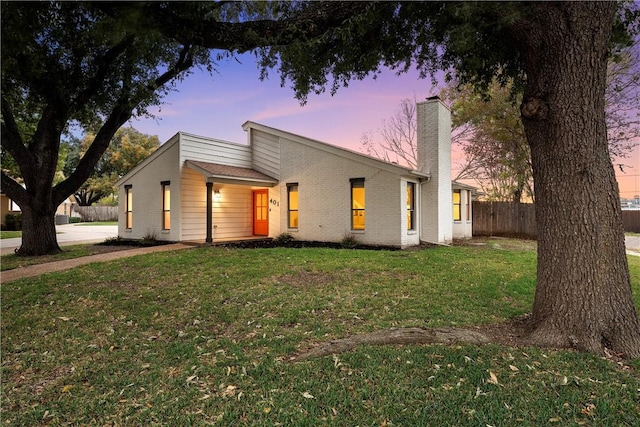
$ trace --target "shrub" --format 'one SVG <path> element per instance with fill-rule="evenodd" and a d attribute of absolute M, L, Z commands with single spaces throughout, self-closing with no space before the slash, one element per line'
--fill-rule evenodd
<path fill-rule="evenodd" d="M 359 244 L 359 242 L 356 236 L 352 234 L 345 234 L 340 242 L 341 247 L 344 248 L 351 249 L 356 248 Z"/>
<path fill-rule="evenodd" d="M 22 213 L 7 213 L 5 216 L 5 230 L 10 231 L 22 231 Z"/>
<path fill-rule="evenodd" d="M 279 246 L 284 246 L 294 240 L 294 237 L 289 233 L 285 232 L 278 235 L 278 236 L 274 238 L 274 243 Z"/>

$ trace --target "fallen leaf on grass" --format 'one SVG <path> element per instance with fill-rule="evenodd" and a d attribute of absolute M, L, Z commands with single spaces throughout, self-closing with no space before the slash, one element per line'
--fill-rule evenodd
<path fill-rule="evenodd" d="M 73 385 L 66 385 L 62 387 L 62 393 L 66 393 L 70 392 L 73 387 Z"/>
<path fill-rule="evenodd" d="M 228 385 L 222 393 L 222 397 L 230 397 L 235 395 L 237 387 L 233 385 Z"/>
<path fill-rule="evenodd" d="M 487 381 L 487 382 L 495 385 L 499 385 L 498 379 L 496 375 L 496 374 L 491 371 L 489 371 L 490 378 Z"/>
<path fill-rule="evenodd" d="M 594 411 L 595 413 L 596 407 L 594 404 L 590 403 L 588 403 L 585 407 L 581 409 L 581 413 L 590 417 L 595 416 Z"/>
<path fill-rule="evenodd" d="M 509 365 L 510 370 L 514 372 L 518 372 L 519 370 L 516 366 L 512 365 Z"/>
<path fill-rule="evenodd" d="M 306 391 L 307 392 L 302 393 L 302 396 L 307 399 L 314 399 L 315 397 L 313 395 Z"/>
<path fill-rule="evenodd" d="M 65 321 L 69 321 L 71 318 L 63 316 L 59 316 L 58 319 Z"/>

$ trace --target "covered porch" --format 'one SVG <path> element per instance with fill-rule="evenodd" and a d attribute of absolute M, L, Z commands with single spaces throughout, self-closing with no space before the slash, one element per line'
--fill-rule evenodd
<path fill-rule="evenodd" d="M 205 228 L 198 230 L 199 239 L 188 239 L 201 241 L 204 236 L 204 243 L 213 244 L 265 239 L 276 234 L 279 227 L 279 196 L 274 188 L 279 182 L 275 179 L 254 169 L 189 160 L 185 162 L 186 167 L 204 177 L 204 186 L 196 190 L 204 200 L 204 222 L 200 213 L 200 220 L 194 222 Z"/>

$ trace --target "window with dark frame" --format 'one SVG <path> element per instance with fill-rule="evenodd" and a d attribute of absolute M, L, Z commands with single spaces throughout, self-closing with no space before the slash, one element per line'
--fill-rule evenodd
<path fill-rule="evenodd" d="M 407 230 L 415 230 L 415 183 L 411 182 L 407 182 L 406 200 L 407 206 Z"/>
<path fill-rule="evenodd" d="M 162 230 L 168 231 L 171 228 L 170 223 L 170 181 L 161 181 L 162 191 Z"/>
<path fill-rule="evenodd" d="M 288 228 L 293 229 L 298 229 L 299 213 L 298 184 L 296 182 L 291 184 L 287 184 L 288 216 Z"/>
<path fill-rule="evenodd" d="M 461 221 L 461 190 L 454 190 L 453 193 L 453 220 L 456 221 Z"/>
<path fill-rule="evenodd" d="M 356 178 L 350 180 L 351 186 L 351 226 L 352 230 L 365 230 L 365 195 L 364 178 Z"/>
<path fill-rule="evenodd" d="M 470 217 L 471 211 L 471 191 L 468 190 L 464 193 L 466 193 L 465 205 L 466 209 L 466 221 L 470 221 L 471 219 L 471 215 Z"/>
<path fill-rule="evenodd" d="M 125 188 L 125 229 L 132 229 L 132 217 L 133 213 L 132 206 L 132 185 L 126 185 Z"/>

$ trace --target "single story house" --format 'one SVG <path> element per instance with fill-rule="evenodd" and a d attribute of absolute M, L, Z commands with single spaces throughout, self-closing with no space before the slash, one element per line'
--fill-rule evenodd
<path fill-rule="evenodd" d="M 119 189 L 119 237 L 134 239 L 152 237 L 160 240 L 214 242 L 255 237 L 276 237 L 282 233 L 290 233 L 296 240 L 338 242 L 351 235 L 363 244 L 408 247 L 425 242 L 446 243 L 455 238 L 471 238 L 471 187 L 451 182 L 451 112 L 436 96 L 417 104 L 418 130 L 418 166 L 415 170 L 302 136 L 249 121 L 242 126 L 247 133 L 248 144 L 240 144 L 179 132 L 117 182 Z"/>

